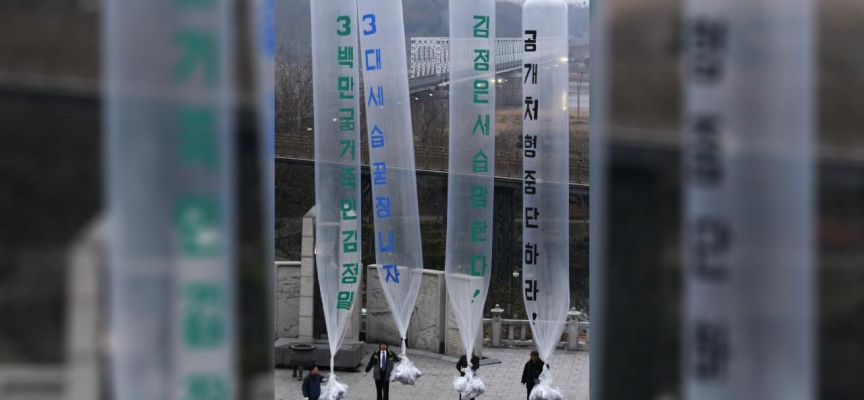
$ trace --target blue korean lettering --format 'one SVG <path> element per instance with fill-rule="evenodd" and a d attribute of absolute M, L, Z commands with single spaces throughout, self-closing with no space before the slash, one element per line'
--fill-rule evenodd
<path fill-rule="evenodd" d="M 372 164 L 373 182 L 374 185 L 387 185 L 386 170 L 386 162 L 376 162 Z"/>
<path fill-rule="evenodd" d="M 391 200 L 389 196 L 385 196 L 383 197 L 376 197 L 376 216 L 379 218 L 385 219 L 390 217 L 391 213 L 390 209 L 391 205 Z"/>
<path fill-rule="evenodd" d="M 383 133 L 377 125 L 374 125 L 370 133 L 370 148 L 380 148 L 385 146 L 385 141 Z"/>
<path fill-rule="evenodd" d="M 380 49 L 370 49 L 365 51 L 365 70 L 368 71 L 381 70 L 381 53 Z M 371 60 L 370 62 L 370 56 L 373 56 Z"/>
<path fill-rule="evenodd" d="M 382 252 L 391 252 L 395 251 L 395 244 L 394 231 L 389 229 L 388 234 L 388 241 L 386 245 L 383 240 L 382 233 L 380 230 L 377 234 L 378 236 L 379 250 Z"/>
<path fill-rule="evenodd" d="M 384 92 L 382 86 L 378 86 L 376 87 L 370 87 L 369 94 L 367 101 L 367 107 L 373 104 L 377 106 L 384 106 Z"/>
<path fill-rule="evenodd" d="M 386 270 L 385 283 L 392 281 L 398 284 L 399 282 L 399 276 L 400 274 L 396 265 L 392 264 L 382 266 Z"/>

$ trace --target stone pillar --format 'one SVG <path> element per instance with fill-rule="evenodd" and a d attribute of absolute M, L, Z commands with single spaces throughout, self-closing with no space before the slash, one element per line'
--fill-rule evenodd
<path fill-rule="evenodd" d="M 443 271 L 429 270 L 423 269 L 421 283 L 407 332 L 407 348 L 418 349 L 440 354 L 444 338 L 444 314 L 447 295 Z M 386 340 L 390 343 L 397 344 L 399 340 L 399 334 L 380 284 L 377 265 L 366 266 L 367 280 L 367 342 L 376 343 L 382 339 Z"/>
<path fill-rule="evenodd" d="M 582 314 L 573 307 L 568 313 L 568 323 L 567 327 L 568 333 L 568 341 L 566 351 L 579 351 L 579 325 L 578 316 Z"/>
<path fill-rule="evenodd" d="M 276 323 L 275 328 L 276 338 L 298 338 L 299 334 L 300 302 L 301 286 L 301 263 L 294 261 L 289 262 L 281 261 L 275 262 L 276 274 Z"/>
<path fill-rule="evenodd" d="M 107 303 L 106 283 L 108 276 L 104 238 L 105 220 L 100 216 L 88 226 L 72 245 L 68 257 L 70 269 L 68 278 L 67 311 L 69 325 L 66 336 L 66 357 L 68 368 L 65 372 L 65 398 L 70 400 L 81 399 L 97 399 L 104 398 L 106 394 L 102 392 L 101 376 L 106 367 L 102 362 L 102 340 L 106 322 L 104 318 L 108 311 L 104 308 Z"/>
<path fill-rule="evenodd" d="M 357 297 L 358 300 L 354 302 L 349 326 L 346 329 L 343 342 L 358 341 L 360 340 L 360 332 L 362 309 L 362 302 L 359 300 L 362 296 L 362 285 L 358 288 Z M 361 264 L 358 268 L 363 268 Z"/>
<path fill-rule="evenodd" d="M 298 337 L 301 339 L 312 340 L 313 336 L 314 289 L 315 279 L 314 280 L 315 268 L 315 224 L 316 208 L 313 206 L 304 217 L 302 227 L 301 256 L 300 291 L 299 306 L 299 320 Z"/>
<path fill-rule="evenodd" d="M 299 309 L 298 338 L 312 341 L 314 330 L 314 297 L 316 266 L 315 224 L 316 220 L 316 208 L 314 205 L 303 218 L 302 229 Z M 344 341 L 358 341 L 361 321 L 360 302 L 355 302 L 355 306 L 352 312 L 350 323 L 345 332 Z"/>
<path fill-rule="evenodd" d="M 367 280 L 367 306 L 367 329 L 366 342 L 378 344 L 383 339 L 395 347 L 401 339 L 381 285 L 377 265 L 372 265 L 366 266 Z"/>
<path fill-rule="evenodd" d="M 442 271 L 424 269 L 420 287 L 408 331 L 408 347 L 428 351 L 434 353 L 441 353 L 444 341 L 445 311 L 447 294 L 446 290 L 444 272 Z"/>
<path fill-rule="evenodd" d="M 500 307 L 497 303 L 494 308 L 490 311 L 493 315 L 493 319 L 491 337 L 491 347 L 496 348 L 503 347 L 501 341 L 501 337 L 502 321 L 501 316 L 504 310 L 500 308 Z"/>
<path fill-rule="evenodd" d="M 446 313 L 445 344 L 445 354 L 454 357 L 459 357 L 464 354 L 464 349 L 452 305 L 448 295 L 447 300 Z M 481 325 L 478 331 L 474 348 L 477 356 L 482 358 L 483 350 L 483 326 Z"/>

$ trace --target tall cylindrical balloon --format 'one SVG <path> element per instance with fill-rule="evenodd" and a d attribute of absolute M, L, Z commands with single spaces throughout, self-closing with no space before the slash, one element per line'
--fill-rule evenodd
<path fill-rule="evenodd" d="M 590 399 L 603 399 L 609 397 L 606 381 L 614 381 L 614 375 L 608 372 L 611 364 L 606 354 L 606 347 L 608 342 L 605 338 L 607 333 L 608 287 L 611 281 L 607 272 L 609 257 L 610 241 L 608 237 L 609 228 L 610 176 L 610 163 L 609 148 L 610 140 L 611 72 L 610 54 L 613 5 L 606 1 L 593 1 L 589 3 L 591 16 L 590 33 L 590 113 L 590 157 L 589 171 L 590 177 L 589 208 L 589 262 L 590 268 L 589 283 L 591 315 L 591 361 L 589 367 Z"/>
<path fill-rule="evenodd" d="M 258 156 L 260 175 L 258 181 L 261 197 L 259 201 L 261 221 L 258 225 L 263 258 L 258 274 L 264 278 L 261 282 L 261 286 L 255 286 L 253 290 L 258 296 L 243 296 L 247 301 L 241 303 L 240 307 L 245 309 L 253 305 L 263 309 L 250 315 L 252 321 L 266 322 L 275 326 L 276 316 L 276 307 L 272 299 L 276 298 L 275 263 L 275 150 L 275 0 L 254 0 L 254 11 L 249 16 L 251 31 L 250 44 L 255 50 L 255 88 L 258 123 L 256 127 L 258 140 Z M 273 378 L 270 367 L 275 363 L 273 351 L 267 351 L 268 358 L 260 358 L 255 367 L 257 374 L 254 378 L 254 387 L 273 387 Z M 274 331 L 261 326 L 241 340 L 241 346 L 248 347 L 248 343 L 254 340 L 272 337 Z M 245 289 L 249 284 L 241 279 L 241 284 Z M 240 265 L 240 269 L 247 270 L 249 265 Z"/>
<path fill-rule="evenodd" d="M 311 2 L 315 157 L 316 218 L 315 244 L 316 266 L 331 355 L 330 365 L 331 378 L 326 387 L 326 393 L 343 393 L 347 389 L 333 377 L 334 356 L 340 348 L 351 317 L 359 303 L 357 292 L 362 280 L 361 251 L 361 198 L 359 116 L 358 71 L 360 67 L 358 60 L 356 2 L 352 0 L 316 1 Z"/>
<path fill-rule="evenodd" d="M 445 277 L 449 296 L 465 353 L 470 358 L 480 328 L 491 275 L 495 142 L 495 7 L 494 0 L 464 1 L 450 0 L 450 14 L 449 153 L 448 196 Z"/>
<path fill-rule="evenodd" d="M 266 256 L 264 260 L 267 266 L 274 265 L 274 252 L 270 249 L 275 249 L 275 231 L 272 227 L 275 223 L 275 82 L 275 0 L 256 0 L 252 24 L 255 34 L 254 44 L 256 49 L 256 92 L 258 99 L 258 113 L 259 151 L 261 175 L 260 182 L 261 188 L 262 222 L 265 252 Z M 272 271 L 268 277 L 268 282 L 272 285 L 276 283 Z M 271 286 L 272 290 L 271 295 L 275 295 L 275 287 Z"/>
<path fill-rule="evenodd" d="M 569 114 L 568 102 L 569 82 L 569 60 L 567 6 L 563 0 L 527 0 L 523 6 L 523 134 L 523 211 L 521 216 L 523 223 L 523 282 L 522 293 L 533 336 L 541 358 L 547 361 L 560 341 L 569 308 Z M 551 378 L 545 370 L 545 381 L 541 376 L 541 384 L 551 384 Z M 542 387 L 538 385 L 531 393 L 536 397 Z"/>
<path fill-rule="evenodd" d="M 379 279 L 393 317 L 403 341 L 402 348 L 404 354 L 408 327 L 421 281 L 423 267 L 414 154 L 414 144 L 409 95 L 407 58 L 401 0 L 358 0 L 359 19 L 360 53 L 363 76 L 370 162 L 371 166 L 376 252 Z"/>
<path fill-rule="evenodd" d="M 814 121 L 813 86 L 815 5 L 811 0 L 714 1 L 687 0 L 684 36 L 686 54 L 685 73 L 684 152 L 685 207 L 683 215 L 684 259 L 683 377 L 685 399 L 811 399 L 815 397 L 814 290 L 814 198 L 813 143 Z"/>
<path fill-rule="evenodd" d="M 449 100 L 449 169 L 445 277 L 448 295 L 458 327 L 466 358 L 470 360 L 482 322 L 484 306 L 488 291 L 492 268 L 492 249 L 495 146 L 495 76 L 496 56 L 495 7 L 494 0 L 465 1 L 451 0 L 449 4 L 450 37 Z M 483 383 L 467 368 L 468 381 L 454 383 L 462 398 L 472 398 L 481 392 L 473 389 Z"/>
<path fill-rule="evenodd" d="M 236 390 L 234 315 L 235 238 L 234 207 L 234 67 L 232 2 L 221 0 L 202 2 L 135 2 L 108 0 L 103 15 L 104 41 L 106 162 L 106 201 L 109 215 L 108 252 L 110 263 L 111 366 L 113 374 L 114 397 L 126 399 L 183 399 L 193 397 L 234 397 Z"/>

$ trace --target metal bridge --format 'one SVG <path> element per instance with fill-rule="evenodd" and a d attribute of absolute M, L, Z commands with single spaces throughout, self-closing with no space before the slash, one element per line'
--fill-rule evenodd
<path fill-rule="evenodd" d="M 409 79 L 410 93 L 416 93 L 448 82 L 449 76 L 449 37 L 413 37 L 411 41 Z M 518 38 L 496 39 L 496 47 L 495 68 L 496 74 L 514 70 L 519 70 L 522 66 L 523 40 Z"/>

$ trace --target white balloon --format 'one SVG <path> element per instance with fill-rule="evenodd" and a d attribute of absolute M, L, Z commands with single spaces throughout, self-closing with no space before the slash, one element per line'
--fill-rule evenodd
<path fill-rule="evenodd" d="M 524 65 L 523 70 L 523 247 L 523 297 L 534 340 L 541 358 L 547 361 L 560 341 L 569 308 L 569 113 L 568 105 L 569 73 L 567 6 L 563 0 L 527 0 L 523 6 Z"/>
<path fill-rule="evenodd" d="M 682 340 L 684 397 L 696 399 L 759 398 L 815 399 L 815 267 L 814 235 L 815 181 L 813 141 L 815 136 L 814 87 L 816 1 L 806 0 L 716 1 L 690 0 L 685 1 L 684 40 L 687 58 L 684 67 L 685 99 L 683 124 L 684 188 L 682 276 L 684 306 Z"/>
<path fill-rule="evenodd" d="M 316 265 L 331 355 L 335 355 L 342 343 L 352 313 L 359 303 L 357 292 L 362 280 L 361 251 L 361 184 L 360 158 L 358 73 L 356 4 L 351 0 L 313 1 L 311 2 L 312 30 L 313 96 L 314 100 L 315 136 L 316 239 L 315 243 Z M 331 356 L 331 374 L 333 369 L 333 360 Z"/>
<path fill-rule="evenodd" d="M 404 355 L 408 327 L 421 281 L 423 266 L 414 154 L 414 141 L 411 120 L 404 27 L 401 0 L 359 0 L 358 5 L 360 24 L 358 30 L 362 52 L 363 77 L 370 162 L 372 166 L 372 198 L 374 214 L 376 259 L 380 282 L 401 337 Z"/>
<path fill-rule="evenodd" d="M 114 398 L 184 398 L 193 385 L 203 384 L 217 389 L 231 397 L 236 389 L 234 336 L 235 238 L 235 186 L 234 167 L 236 132 L 234 122 L 234 21 L 231 4 L 223 1 L 188 7 L 178 2 L 133 2 L 109 0 L 104 3 L 103 17 L 105 66 L 105 113 L 108 226 L 107 232 L 110 279 L 111 362 Z"/>
<path fill-rule="evenodd" d="M 470 359 L 482 321 L 492 267 L 492 251 L 495 138 L 495 0 L 463 1 L 451 0 L 449 4 L 450 32 L 450 87 L 448 200 L 445 273 L 447 290 L 466 355 Z"/>

